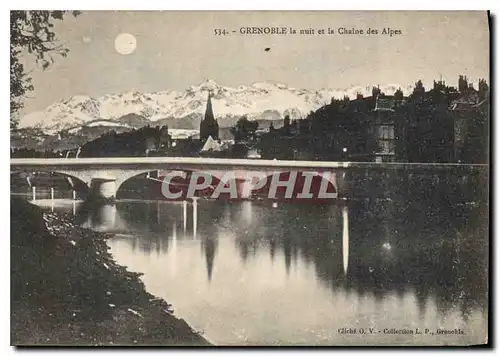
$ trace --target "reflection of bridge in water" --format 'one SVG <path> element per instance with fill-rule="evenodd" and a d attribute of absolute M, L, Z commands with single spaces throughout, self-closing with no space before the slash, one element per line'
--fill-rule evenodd
<path fill-rule="evenodd" d="M 174 244 L 178 238 L 195 240 L 200 240 L 205 251 L 207 262 L 207 274 L 211 276 L 214 257 L 217 243 L 216 231 L 208 233 L 207 221 L 203 221 L 204 228 L 201 237 L 198 233 L 199 213 L 199 203 L 197 198 L 191 202 L 184 201 L 180 202 L 143 202 L 147 207 L 143 210 L 147 223 L 158 227 L 157 233 L 164 237 L 165 230 L 161 230 L 160 226 L 164 226 L 162 218 L 167 220 L 167 226 L 171 226 L 171 233 L 175 238 Z M 119 211 L 116 204 L 91 205 L 88 210 L 84 203 L 77 212 L 77 221 L 82 227 L 89 228 L 96 231 L 117 234 L 118 237 L 134 236 L 143 233 L 144 227 L 140 229 L 134 228 L 133 224 L 137 225 L 137 220 L 141 221 L 141 214 L 136 212 L 133 219 L 129 218 L 126 213 Z M 349 260 L 349 219 L 348 208 L 345 204 L 341 207 L 342 229 L 342 257 L 344 273 L 347 273 Z M 246 202 L 236 203 L 241 210 L 241 218 L 246 226 L 252 226 L 252 210 L 255 209 L 252 202 Z M 230 222 L 217 220 L 213 223 L 227 229 L 230 228 Z M 289 271 L 291 261 L 289 254 L 285 259 L 286 267 Z M 208 206 L 202 206 L 202 216 L 206 216 L 206 210 L 211 208 Z M 181 235 L 178 236 L 177 226 L 182 226 Z M 273 202 L 272 209 L 279 208 L 278 203 Z M 176 221 L 177 215 L 182 215 L 181 222 Z M 167 207 L 163 210 L 168 216 L 163 216 L 162 206 Z M 243 241 L 242 249 L 246 249 Z M 332 207 L 337 212 L 338 207 Z"/>
<path fill-rule="evenodd" d="M 112 203 L 98 205 L 82 203 L 79 210 L 73 209 L 73 215 L 77 215 L 77 220 L 82 227 L 94 229 L 95 231 L 113 233 L 129 230 L 131 221 L 123 218 L 118 212 L 116 204 Z M 197 233 L 198 213 L 198 199 L 194 198 L 191 202 L 186 201 L 178 202 L 168 202 L 168 205 L 178 207 L 182 212 L 182 224 L 184 233 L 187 237 L 188 227 L 188 219 L 191 223 L 191 228 L 192 238 L 196 238 Z M 155 224 L 161 225 L 161 206 L 166 203 L 159 201 L 152 202 L 150 201 L 142 201 L 149 207 L 144 212 L 149 213 L 150 204 L 154 204 L 156 208 L 156 219 Z M 188 210 L 191 210 L 191 216 L 188 217 Z M 137 213 L 136 217 L 140 215 Z"/>
<path fill-rule="evenodd" d="M 422 311 L 431 299 L 438 310 L 444 313 L 452 308 L 460 308 L 465 315 L 476 309 L 485 307 L 487 300 L 487 234 L 481 205 L 456 207 L 451 212 L 447 206 L 437 210 L 419 202 L 380 202 L 356 203 L 339 206 L 308 207 L 285 204 L 274 205 L 249 202 L 226 203 L 201 201 L 194 204 L 187 202 L 123 202 L 88 212 L 94 215 L 81 215 L 81 220 L 90 228 L 115 233 L 145 255 L 156 251 L 160 254 L 175 255 L 180 241 L 189 240 L 198 243 L 203 253 L 208 281 L 213 278 L 218 252 L 221 248 L 227 251 L 229 240 L 237 249 L 243 262 L 267 251 L 272 260 L 279 256 L 287 272 L 299 261 L 313 264 L 319 281 L 334 290 L 343 289 L 361 296 L 370 294 L 380 301 L 389 294 L 402 299 L 408 291 L 412 291 Z M 412 219 L 407 221 L 406 211 Z"/>
<path fill-rule="evenodd" d="M 191 202 L 136 201 L 120 201 L 100 207 L 90 205 L 86 212 L 84 203 L 75 213 L 80 224 L 101 231 L 115 233 L 123 246 L 132 246 L 136 254 L 156 260 L 164 257 L 169 269 L 182 268 L 181 260 L 187 258 L 200 259 L 202 277 L 212 285 L 220 283 L 221 273 L 230 266 L 225 255 L 234 253 L 233 260 L 241 260 L 252 266 L 251 261 L 274 260 L 274 265 L 293 276 L 297 268 L 310 268 L 312 278 L 317 280 L 321 288 L 362 300 L 369 298 L 378 304 L 390 297 L 399 302 L 411 297 L 421 312 L 432 309 L 439 315 L 447 315 L 452 310 L 465 316 L 487 307 L 488 238 L 487 203 L 478 199 L 474 204 L 452 205 L 449 196 L 426 193 L 422 195 L 407 194 L 397 201 L 369 200 L 365 202 L 346 202 L 345 206 L 304 206 L 281 203 L 273 206 L 273 202 L 240 202 L 198 201 L 195 209 Z M 186 245 L 193 245 L 196 253 L 188 254 Z"/>

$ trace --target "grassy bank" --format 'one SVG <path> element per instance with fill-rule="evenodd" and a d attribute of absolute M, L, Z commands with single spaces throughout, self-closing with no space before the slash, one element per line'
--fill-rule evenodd
<path fill-rule="evenodd" d="M 11 344 L 16 345 L 126 345 L 205 346 L 210 345 L 201 335 L 191 329 L 184 320 L 175 317 L 170 304 L 146 292 L 139 274 L 129 272 L 123 267 L 116 264 L 108 250 L 106 239 L 111 236 L 75 226 L 69 216 L 42 212 L 38 207 L 13 197 L 11 201 Z"/>

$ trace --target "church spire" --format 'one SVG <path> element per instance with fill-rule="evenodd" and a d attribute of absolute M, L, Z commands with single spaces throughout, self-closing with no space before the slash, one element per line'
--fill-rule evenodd
<path fill-rule="evenodd" d="M 212 93 L 213 92 L 209 91 L 206 108 L 204 119 L 200 122 L 200 138 L 204 143 L 211 135 L 213 139 L 218 140 L 219 138 L 219 127 L 217 122 L 214 116 L 211 99 Z"/>
<path fill-rule="evenodd" d="M 209 90 L 208 98 L 206 108 L 204 119 L 205 120 L 214 121 L 214 117 L 211 100 L 211 90 Z"/>

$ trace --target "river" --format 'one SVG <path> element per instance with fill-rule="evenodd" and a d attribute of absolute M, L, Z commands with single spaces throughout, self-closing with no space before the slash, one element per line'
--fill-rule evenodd
<path fill-rule="evenodd" d="M 412 191 L 381 197 L 365 192 L 363 199 L 324 205 L 277 203 L 263 201 L 229 202 L 201 200 L 195 203 L 128 199 L 120 199 L 116 203 L 89 209 L 83 204 L 72 204 L 69 192 L 52 206 L 40 190 L 38 202 L 46 208 L 73 213 L 79 224 L 97 230 L 115 233 L 108 243 L 117 262 L 136 272 L 141 272 L 147 291 L 173 304 L 175 313 L 217 345 L 428 345 L 484 343 L 488 328 L 488 206 L 483 198 L 451 199 L 433 194 L 416 194 Z M 437 335 L 438 329 L 460 334 Z"/>

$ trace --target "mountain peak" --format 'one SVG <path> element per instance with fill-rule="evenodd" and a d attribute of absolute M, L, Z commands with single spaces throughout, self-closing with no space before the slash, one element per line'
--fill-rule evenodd
<path fill-rule="evenodd" d="M 256 82 L 248 86 L 244 85 L 233 87 L 219 85 L 212 79 L 205 79 L 201 84 L 188 87 L 184 92 L 169 90 L 151 93 L 143 93 L 135 91 L 111 95 L 106 95 L 96 98 L 80 95 L 55 103 L 42 111 L 20 118 L 20 127 L 37 127 L 53 131 L 84 124 L 97 120 L 119 120 L 128 114 L 136 114 L 152 122 L 168 118 L 180 120 L 176 128 L 191 129 L 198 124 L 206 109 L 208 91 L 212 91 L 212 104 L 214 116 L 223 121 L 229 122 L 245 115 L 251 119 L 259 119 L 272 113 L 273 120 L 281 118 L 288 112 L 293 119 L 299 119 L 322 106 L 331 102 L 332 97 L 341 98 L 346 95 L 353 99 L 358 92 L 366 96 L 371 95 L 371 86 L 354 86 L 347 89 L 328 89 L 314 90 L 305 88 L 297 89 L 282 84 L 269 81 Z M 400 87 L 396 83 L 379 87 L 384 92 L 389 95 Z M 412 91 L 408 86 L 401 86 L 405 94 Z"/>
<path fill-rule="evenodd" d="M 65 104 L 70 104 L 75 105 L 83 103 L 93 99 L 89 96 L 85 95 L 74 95 L 62 101 Z"/>
<path fill-rule="evenodd" d="M 217 82 L 216 84 L 215 80 L 208 78 L 207 78 L 201 83 L 204 84 L 210 84 L 217 85 Z"/>
<path fill-rule="evenodd" d="M 284 84 L 280 83 L 273 82 L 269 81 L 265 81 L 261 82 L 256 82 L 251 84 L 251 85 L 253 88 L 270 90 L 275 89 L 277 88 L 282 90 L 287 89 L 288 89 L 288 86 Z"/>
<path fill-rule="evenodd" d="M 219 86 L 214 80 L 210 79 L 206 79 L 199 85 L 199 89 L 202 90 L 212 90 L 218 88 Z"/>

